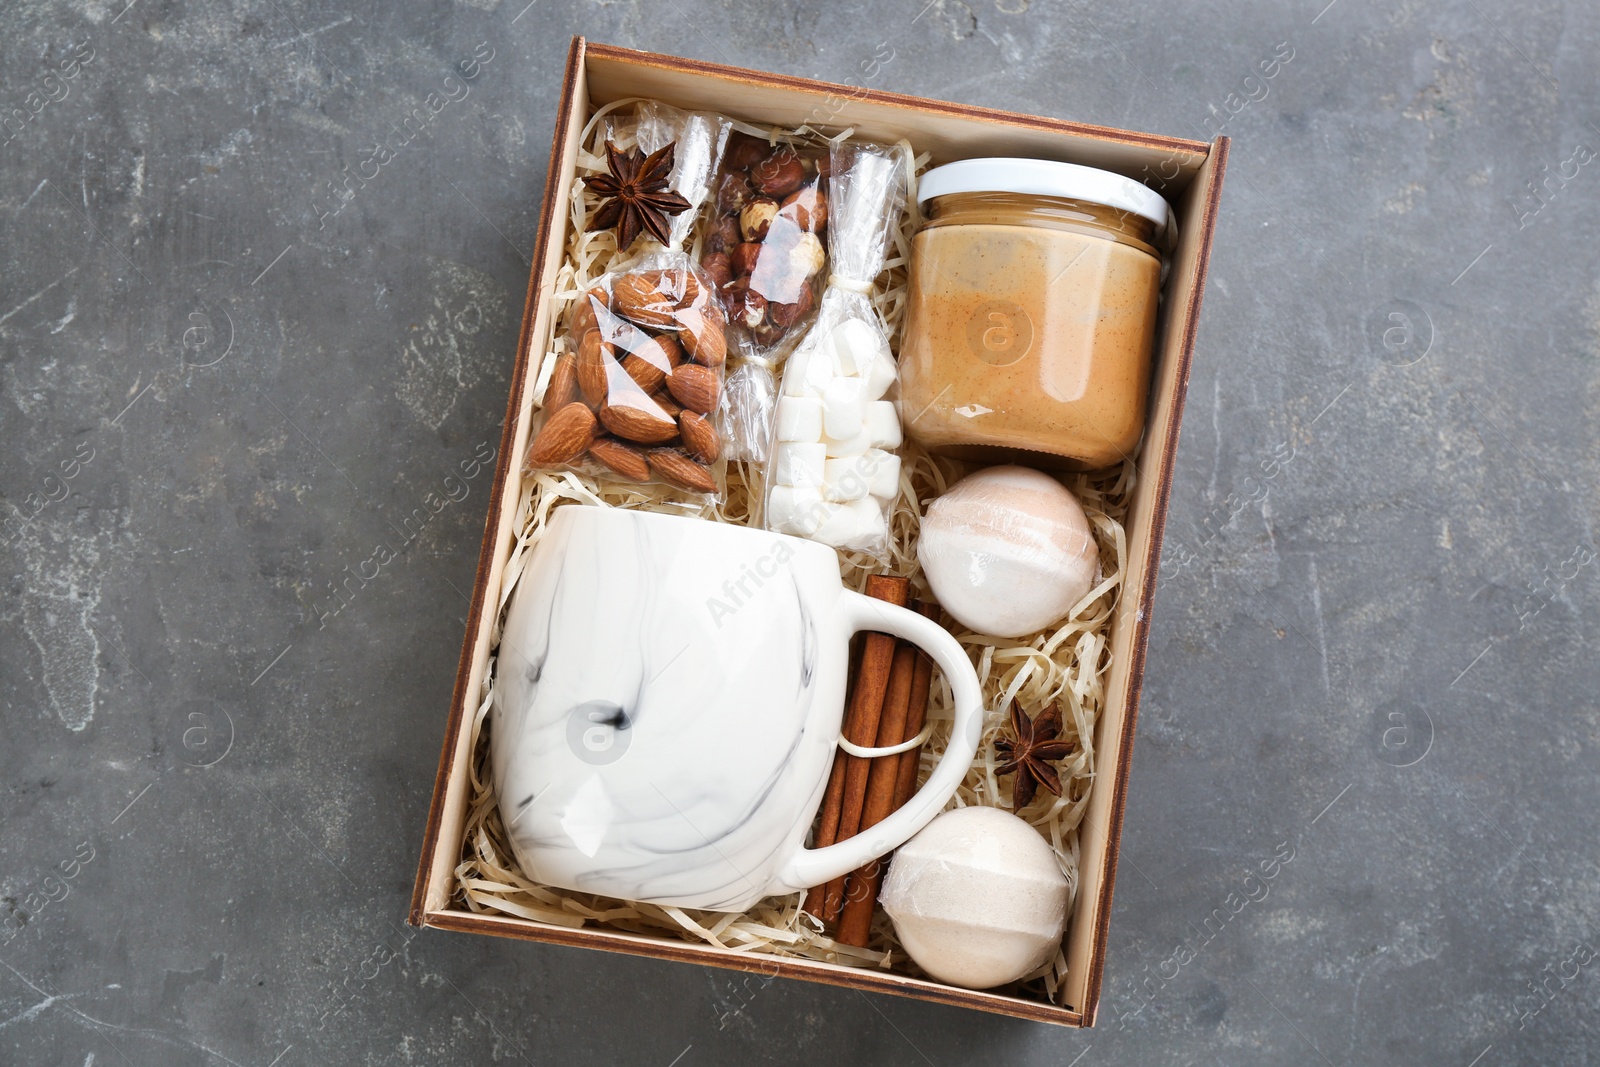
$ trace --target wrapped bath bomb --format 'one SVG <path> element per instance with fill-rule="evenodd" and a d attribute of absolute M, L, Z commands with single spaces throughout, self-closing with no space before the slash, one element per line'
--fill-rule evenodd
<path fill-rule="evenodd" d="M 937 980 L 966 988 L 986 989 L 1020 979 L 1045 964 L 1060 949 L 1071 888 L 1052 847 L 1028 822 L 1006 811 L 982 806 L 943 812 L 896 852 L 878 900 L 893 922 L 900 941 L 913 960 Z"/>
<path fill-rule="evenodd" d="M 1096 583 L 1099 566 L 1098 550 L 1087 518 L 1073 494 L 1049 475 L 1025 467 L 1003 466 L 981 470 L 962 480 L 928 506 L 918 541 L 918 556 L 936 599 L 960 623 L 979 633 L 1006 638 L 1022 637 L 1047 628 L 1062 619 Z"/>

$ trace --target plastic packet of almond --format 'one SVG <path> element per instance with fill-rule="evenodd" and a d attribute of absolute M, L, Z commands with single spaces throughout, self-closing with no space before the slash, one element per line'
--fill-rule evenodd
<path fill-rule="evenodd" d="M 708 113 L 689 113 L 648 101 L 636 113 L 606 123 L 607 150 L 636 170 L 640 162 L 671 146 L 673 158 L 667 187 L 689 203 L 666 223 L 670 239 L 664 247 L 646 232 L 611 259 L 623 265 L 598 277 L 570 303 L 554 360 L 543 376 L 541 415 L 525 459 L 525 472 L 575 470 L 601 480 L 664 485 L 703 501 L 723 498 L 727 457 L 717 425 L 727 353 L 726 320 L 710 279 L 679 246 L 694 230 L 696 211 L 706 198 L 727 131 L 725 120 Z M 590 206 L 589 225 L 599 209 Z"/>

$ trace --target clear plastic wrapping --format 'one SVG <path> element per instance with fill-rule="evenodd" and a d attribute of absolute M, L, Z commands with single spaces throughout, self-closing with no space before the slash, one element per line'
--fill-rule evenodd
<path fill-rule="evenodd" d="M 689 113 L 648 101 L 633 115 L 608 123 L 607 140 L 648 154 L 674 146 L 669 188 L 683 196 L 691 206 L 668 219 L 669 243 L 658 252 L 647 233 L 638 240 L 647 250 L 627 268 L 604 275 L 571 305 L 560 346 L 543 377 L 542 417 L 527 453 L 526 471 L 578 470 L 593 476 L 639 483 L 663 483 L 699 497 L 721 497 L 726 463 L 717 421 L 727 352 L 724 315 L 710 280 L 680 247 L 693 231 L 698 207 L 707 196 L 727 130 L 726 121 L 707 113 Z"/>
<path fill-rule="evenodd" d="M 887 558 L 889 542 L 889 509 L 899 490 L 901 426 L 892 396 L 898 373 L 887 333 L 869 298 L 872 282 L 883 268 L 891 233 L 898 227 L 905 200 L 904 171 L 896 149 L 874 144 L 842 142 L 832 146 L 828 184 L 830 215 L 828 242 L 832 266 L 815 321 L 785 365 L 773 413 L 764 520 L 768 529 L 811 538 L 835 547 Z"/>
<path fill-rule="evenodd" d="M 701 266 L 716 283 L 729 324 L 730 347 L 735 358 L 729 378 L 724 424 L 732 457 L 759 465 L 766 461 L 777 388 L 774 370 L 813 320 L 827 267 L 829 145 L 764 140 L 741 132 L 732 132 L 716 180 L 715 196 L 702 246 Z"/>

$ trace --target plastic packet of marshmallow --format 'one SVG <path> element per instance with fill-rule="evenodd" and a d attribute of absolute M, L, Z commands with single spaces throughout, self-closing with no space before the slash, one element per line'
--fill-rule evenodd
<path fill-rule="evenodd" d="M 892 396 L 898 373 L 885 329 L 870 300 L 872 281 L 883 268 L 889 240 L 904 207 L 904 174 L 897 150 L 879 145 L 844 142 L 833 145 L 829 191 L 831 210 L 829 245 L 832 269 L 814 324 L 784 366 L 775 411 L 764 514 L 766 528 L 887 559 L 890 508 L 899 490 L 901 426 Z"/>

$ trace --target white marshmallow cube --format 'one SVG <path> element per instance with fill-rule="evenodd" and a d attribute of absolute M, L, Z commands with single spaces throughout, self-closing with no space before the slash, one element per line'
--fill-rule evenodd
<path fill-rule="evenodd" d="M 869 472 L 869 492 L 872 496 L 884 501 L 890 501 L 898 497 L 901 468 L 901 459 L 892 453 L 878 449 L 870 449 L 863 457 L 865 467 Z"/>
<path fill-rule="evenodd" d="M 867 453 L 859 456 L 827 459 L 825 467 L 823 494 L 826 500 L 836 502 L 850 502 L 869 495 L 871 487 L 872 468 Z"/>
<path fill-rule="evenodd" d="M 888 356 L 888 345 L 880 330 L 860 319 L 849 319 L 833 328 L 829 337 L 837 367 L 841 375 L 864 376 L 881 350 L 883 355 Z"/>
<path fill-rule="evenodd" d="M 787 396 L 821 397 L 826 386 L 834 377 L 833 355 L 827 346 L 815 345 L 803 346 L 790 357 L 783 374 L 782 393 Z"/>
<path fill-rule="evenodd" d="M 869 496 L 846 504 L 822 504 L 824 515 L 822 522 L 812 538 L 837 548 L 867 551 L 879 545 L 887 534 L 885 518 L 877 501 Z"/>
<path fill-rule="evenodd" d="M 825 516 L 822 492 L 815 488 L 803 488 L 779 485 L 773 487 L 768 498 L 767 527 L 775 531 L 809 537 L 817 532 Z"/>
<path fill-rule="evenodd" d="M 885 449 L 897 449 L 902 443 L 902 431 L 897 411 L 893 402 L 878 400 L 869 402 L 865 407 L 864 429 L 870 439 L 870 447 Z"/>
<path fill-rule="evenodd" d="M 862 429 L 864 411 L 863 382 L 857 378 L 838 377 L 829 382 L 825 388 L 822 401 L 824 435 L 836 439 L 846 439 L 856 436 Z"/>
<path fill-rule="evenodd" d="M 847 520 L 847 504 L 823 501 L 812 510 L 812 514 L 817 520 L 814 527 L 807 537 L 832 545 L 832 538 L 836 533 L 846 532 Z"/>
<path fill-rule="evenodd" d="M 825 445 L 818 443 L 783 442 L 778 445 L 775 452 L 775 467 L 774 480 L 778 485 L 819 488 L 823 485 L 826 458 Z"/>
<path fill-rule="evenodd" d="M 852 437 L 839 439 L 828 437 L 825 432 L 822 440 L 827 458 L 837 458 L 859 456 L 875 445 L 869 427 L 863 424 L 862 429 Z"/>
<path fill-rule="evenodd" d="M 869 366 L 860 372 L 865 382 L 865 398 L 872 401 L 881 399 L 896 382 L 898 375 L 898 365 L 887 348 L 876 351 Z"/>
<path fill-rule="evenodd" d="M 823 433 L 823 402 L 817 398 L 805 396 L 784 396 L 779 398 L 776 408 L 777 440 L 784 442 L 818 442 Z"/>

